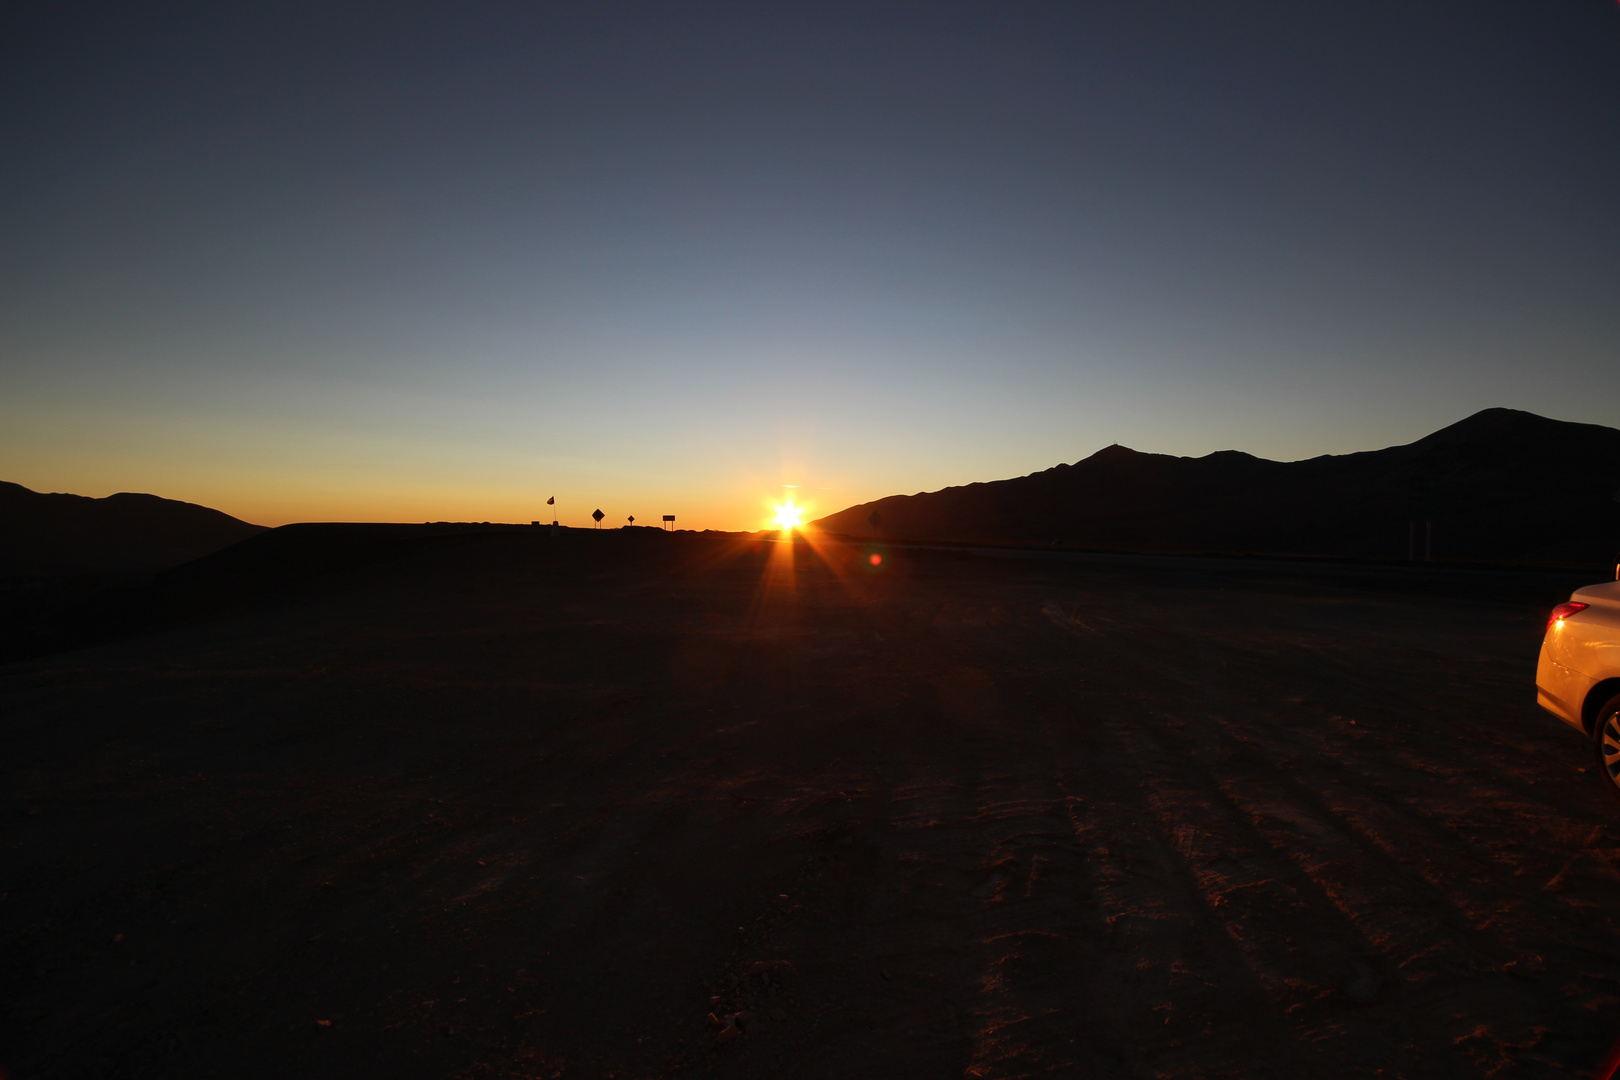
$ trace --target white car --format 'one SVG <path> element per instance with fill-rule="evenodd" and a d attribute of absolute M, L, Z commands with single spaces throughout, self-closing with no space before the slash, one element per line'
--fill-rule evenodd
<path fill-rule="evenodd" d="M 1536 679 L 1538 704 L 1593 739 L 1594 750 L 1602 779 L 1611 794 L 1620 799 L 1620 580 L 1580 588 L 1572 594 L 1569 601 L 1552 609 L 1541 648 Z"/>

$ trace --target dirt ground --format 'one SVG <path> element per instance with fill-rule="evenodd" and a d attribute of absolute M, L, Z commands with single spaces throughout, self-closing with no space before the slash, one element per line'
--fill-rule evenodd
<path fill-rule="evenodd" d="M 1545 576 L 1110 557 L 1026 560 L 896 549 L 874 567 L 865 548 L 533 530 L 508 532 L 334 574 L 191 623 L 0 669 L 4 810 L 0 880 L 0 1060 L 13 1080 L 53 1077 L 1358 1077 L 1591 1076 L 1620 1033 L 1620 813 L 1592 776 L 1585 740 L 1533 706 L 1533 672 L 1544 612 L 1576 583 Z"/>

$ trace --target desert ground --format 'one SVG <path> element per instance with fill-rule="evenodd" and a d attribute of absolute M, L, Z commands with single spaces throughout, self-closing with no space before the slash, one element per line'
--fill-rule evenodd
<path fill-rule="evenodd" d="M 1044 557 L 679 534 L 508 529 L 467 533 L 296 576 L 112 641 L 0 667 L 5 810 L 0 883 L 0 1062 L 13 1080 L 62 1077 L 1543 1077 L 1590 1077 L 1620 1035 L 1620 810 L 1599 789 L 1585 739 L 1534 707 L 1533 674 L 1544 614 L 1581 575 L 1088 555 Z"/>

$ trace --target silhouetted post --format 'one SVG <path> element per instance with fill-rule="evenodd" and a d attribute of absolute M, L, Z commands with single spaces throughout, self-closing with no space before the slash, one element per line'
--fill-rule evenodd
<path fill-rule="evenodd" d="M 662 516 L 663 523 L 666 523 L 668 531 L 673 532 L 673 524 L 676 519 L 674 514 L 666 514 Z"/>
<path fill-rule="evenodd" d="M 873 531 L 874 540 L 880 536 L 880 528 L 882 523 L 882 519 L 879 513 L 874 509 L 869 516 L 867 520 Z"/>
<path fill-rule="evenodd" d="M 627 523 L 633 525 L 635 519 L 633 515 L 629 515 L 627 519 Z"/>
<path fill-rule="evenodd" d="M 592 517 L 596 523 L 595 528 L 599 529 L 601 521 L 605 516 L 602 510 L 598 508 L 593 512 Z"/>
<path fill-rule="evenodd" d="M 553 509 L 554 516 L 551 525 L 552 536 L 558 535 L 558 521 L 555 516 L 555 509 Z M 555 508 L 555 495 L 548 498 L 547 505 Z"/>
<path fill-rule="evenodd" d="M 1432 521 L 1436 514 L 1438 480 L 1414 477 L 1409 480 L 1408 507 L 1409 526 L 1408 545 L 1408 561 L 1416 561 L 1416 523 L 1421 520 L 1425 526 L 1424 562 L 1431 561 L 1432 549 Z"/>

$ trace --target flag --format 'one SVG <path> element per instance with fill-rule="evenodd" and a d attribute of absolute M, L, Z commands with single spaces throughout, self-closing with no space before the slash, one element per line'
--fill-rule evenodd
<path fill-rule="evenodd" d="M 555 496 L 548 498 L 547 503 L 549 505 L 555 505 Z"/>

